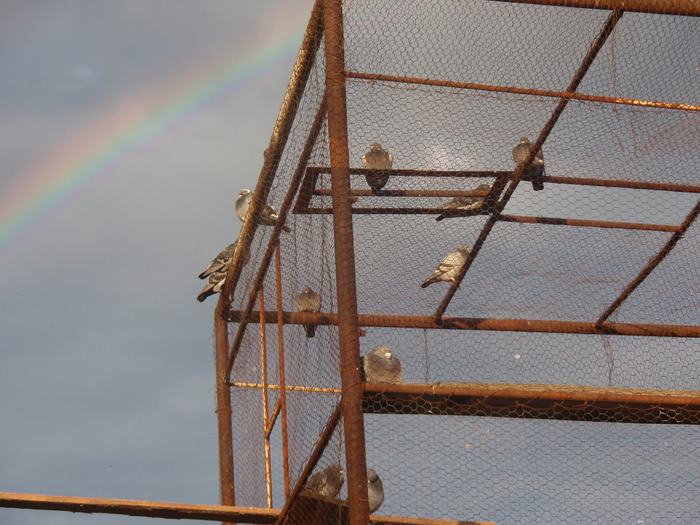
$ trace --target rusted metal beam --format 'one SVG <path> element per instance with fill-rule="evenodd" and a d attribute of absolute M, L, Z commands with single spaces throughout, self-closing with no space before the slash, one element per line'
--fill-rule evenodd
<path fill-rule="evenodd" d="M 637 12 L 689 16 L 700 16 L 700 3 L 696 0 L 490 0 L 500 2 L 534 4 L 539 5 L 609 10 L 620 9 L 618 10 Z"/>
<path fill-rule="evenodd" d="M 700 325 L 683 325 L 595 322 L 548 320 L 444 317 L 437 319 L 433 316 L 411 316 L 358 314 L 358 324 L 363 327 L 386 327 L 416 329 L 434 329 L 500 331 L 543 333 L 598 334 L 626 336 L 673 337 L 695 338 L 700 337 Z M 282 316 L 284 324 L 310 324 L 334 326 L 338 324 L 338 315 L 331 313 L 283 312 Z M 249 321 L 253 323 L 259 322 L 260 312 L 251 312 Z M 235 322 L 241 315 L 241 311 L 230 311 L 230 321 Z M 277 318 L 278 312 L 265 312 L 268 322 Z"/>
<path fill-rule="evenodd" d="M 463 265 L 434 314 L 439 318 L 443 316 L 445 312 L 471 265 L 480 251 L 486 239 L 497 221 L 497 217 L 506 206 L 518 185 L 526 169 L 531 163 L 547 138 L 567 105 L 570 99 L 564 97 L 559 102 L 534 143 L 532 145 L 527 156 L 522 164 L 518 165 L 513 175 L 513 180 L 501 198 L 496 204 L 492 215 L 483 227 Z M 613 11 L 606 21 L 601 31 L 589 50 L 566 90 L 567 93 L 573 93 L 577 89 L 601 48 L 615 27 L 622 15 L 619 11 Z M 485 206 L 490 207 L 491 199 L 487 199 Z"/>
<path fill-rule="evenodd" d="M 278 343 L 278 363 L 279 381 L 281 388 L 280 396 L 278 405 L 281 410 L 281 433 L 283 466 L 284 488 L 285 499 L 289 493 L 290 489 L 289 459 L 288 440 L 288 431 L 286 389 L 284 338 L 284 327 L 282 315 L 283 310 L 282 299 L 281 249 L 278 243 L 275 252 L 276 289 L 277 309 Z"/>
<path fill-rule="evenodd" d="M 543 181 L 558 184 L 581 185 L 590 186 L 624 188 L 646 190 L 693 193 L 700 193 L 700 186 L 695 185 L 662 183 L 628 180 L 603 179 L 576 177 L 554 176 L 546 176 Z M 513 180 L 515 171 L 464 171 L 430 170 L 397 169 L 391 171 L 392 177 L 433 177 L 456 178 L 489 178 Z M 304 185 L 318 175 L 330 173 L 330 167 L 307 167 Z M 308 191 L 316 195 L 327 195 L 330 190 L 322 189 L 313 189 L 315 184 L 310 184 Z M 372 170 L 357 168 L 350 168 L 350 175 L 359 176 Z M 352 190 L 352 196 L 361 196 L 367 194 L 371 194 L 370 190 Z M 416 190 L 419 194 L 408 196 L 432 196 L 428 190 Z M 382 195 L 390 195 L 389 191 L 401 191 L 399 190 L 380 190 Z M 434 196 L 444 196 L 441 191 Z"/>
<path fill-rule="evenodd" d="M 100 513 L 175 519 L 184 519 L 210 521 L 220 521 L 259 524 L 273 524 L 279 513 L 278 510 L 270 509 L 241 507 L 159 502 L 132 500 L 76 497 L 34 494 L 27 494 L 0 492 L 0 507 L 63 511 L 87 513 Z"/>
<path fill-rule="evenodd" d="M 264 160 L 246 221 L 242 226 L 235 252 L 226 274 L 226 281 L 219 300 L 224 302 L 224 310 L 229 310 L 246 258 L 243 254 L 248 254 L 257 226 L 257 220 L 266 204 L 272 182 L 275 178 L 278 165 L 290 132 L 321 41 L 322 19 L 322 0 L 316 0 L 305 33 L 269 144 L 264 156 Z M 285 221 L 280 210 L 280 218 L 274 229 L 279 230 Z"/>
<path fill-rule="evenodd" d="M 164 518 L 214 521 L 227 520 L 236 520 L 243 523 L 260 524 L 274 524 L 280 513 L 279 509 L 271 509 L 156 502 L 145 501 L 90 498 L 0 492 L 0 507 L 63 511 L 89 513 L 101 513 Z M 431 519 L 390 516 L 370 516 L 370 523 L 377 525 L 497 525 L 491 522 Z"/>
<path fill-rule="evenodd" d="M 692 111 L 700 111 L 700 105 L 687 104 L 645 100 L 598 96 L 578 93 L 513 87 L 451 81 L 435 79 L 421 78 L 357 72 L 347 72 L 347 77 L 365 81 L 400 83 L 404 83 L 458 89 L 467 89 L 481 91 L 556 98 L 560 99 L 575 100 L 613 104 L 630 105 L 640 107 Z"/>
<path fill-rule="evenodd" d="M 326 68 L 326 90 L 328 109 L 328 125 L 331 167 L 331 178 L 336 284 L 338 311 L 338 333 L 340 356 L 340 371 L 342 391 L 341 401 L 344 425 L 349 525 L 367 525 L 369 521 L 366 456 L 362 407 L 363 385 L 360 369 L 360 354 L 354 247 L 347 125 L 347 111 L 342 0 L 324 0 L 324 24 Z"/>
<path fill-rule="evenodd" d="M 590 387 L 586 386 L 495 383 L 468 383 L 402 384 L 368 383 L 365 389 L 365 412 L 371 413 L 423 414 L 428 415 L 459 415 L 612 422 L 658 424 L 700 424 L 700 391 L 656 390 Z"/>
<path fill-rule="evenodd" d="M 216 410 L 218 431 L 219 474 L 220 496 L 221 505 L 235 506 L 234 477 L 234 469 L 232 423 L 231 394 L 228 382 L 229 376 L 227 370 L 229 344 L 228 333 L 228 326 L 223 309 L 223 302 L 219 300 L 215 309 L 214 320 L 215 352 Z"/>
<path fill-rule="evenodd" d="M 690 424 L 700 424 L 700 391 L 676 390 L 610 388 L 582 386 L 497 383 L 404 383 L 400 384 L 368 383 L 365 389 L 364 406 L 367 413 L 383 413 L 473 415 L 495 417 L 515 417 L 576 420 L 611 420 L 617 414 L 623 422 Z M 320 387 L 299 386 L 293 385 L 290 389 L 330 393 L 334 393 Z M 262 389 L 263 385 L 259 383 L 237 383 L 237 387 Z M 280 385 L 268 385 L 273 389 L 279 389 Z M 524 412 L 520 407 L 527 407 L 528 412 Z"/>
<path fill-rule="evenodd" d="M 657 255 L 653 258 L 637 276 L 622 292 L 598 319 L 599 324 L 605 322 L 610 316 L 634 291 L 651 273 L 664 259 L 676 245 L 697 217 L 700 212 L 700 200 L 699 200 L 680 226 L 667 242 Z"/>
<path fill-rule="evenodd" d="M 602 179 L 554 176 L 548 176 L 543 179 L 556 184 L 565 184 L 604 187 L 609 187 L 671 192 L 692 193 L 700 193 L 700 186 L 692 185 L 674 184 L 624 180 Z"/>
<path fill-rule="evenodd" d="M 262 391 L 262 425 L 265 432 L 264 442 L 266 489 L 268 508 L 273 508 L 272 495 L 272 477 L 271 450 L 269 436 L 267 433 L 269 401 L 268 391 L 267 356 L 267 348 L 266 325 L 264 321 L 264 315 L 261 316 L 260 331 L 261 359 L 261 376 L 263 388 Z M 264 314 L 265 310 L 264 301 L 264 291 L 261 286 L 259 296 L 260 312 Z"/>
<path fill-rule="evenodd" d="M 471 190 L 377 190 L 375 193 L 370 190 L 357 189 L 351 191 L 351 196 L 356 197 L 447 197 L 470 196 L 486 196 L 488 193 L 478 192 Z M 326 189 L 318 189 L 313 191 L 313 195 L 326 196 L 330 196 L 330 190 Z"/>
<path fill-rule="evenodd" d="M 541 217 L 506 215 L 498 215 L 500 221 L 507 222 L 536 224 L 559 225 L 573 226 L 606 228 L 636 230 L 658 231 L 667 232 L 678 232 L 680 227 L 675 225 L 667 225 L 640 223 L 634 223 L 614 221 L 580 220 L 581 219 Z"/>

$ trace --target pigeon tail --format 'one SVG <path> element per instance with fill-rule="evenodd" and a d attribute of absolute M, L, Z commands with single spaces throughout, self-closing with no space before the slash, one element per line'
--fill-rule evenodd
<path fill-rule="evenodd" d="M 312 338 L 315 336 L 316 330 L 316 325 L 312 324 L 304 324 L 304 330 L 305 328 L 307 338 Z"/>

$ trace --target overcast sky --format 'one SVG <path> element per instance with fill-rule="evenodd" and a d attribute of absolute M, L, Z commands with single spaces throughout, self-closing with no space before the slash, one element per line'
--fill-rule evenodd
<path fill-rule="evenodd" d="M 0 324 L 2 359 L 0 374 L 0 491 L 209 504 L 218 504 L 218 470 L 212 342 L 213 299 L 201 304 L 194 300 L 202 284 L 196 277 L 215 254 L 238 235 L 240 224 L 232 209 L 239 189 L 254 187 L 311 8 L 313 0 L 100 0 L 13 0 L 3 2 L 0 29 L 0 195 L 4 209 L 0 214 Z M 154 523 L 154 519 L 41 511 L 0 509 L 0 524 Z"/>

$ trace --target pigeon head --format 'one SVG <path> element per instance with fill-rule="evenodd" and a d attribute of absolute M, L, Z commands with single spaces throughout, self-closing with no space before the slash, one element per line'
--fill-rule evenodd
<path fill-rule="evenodd" d="M 391 348 L 381 345 L 375 348 L 372 352 L 389 360 L 392 358 Z"/>
<path fill-rule="evenodd" d="M 251 190 L 247 189 L 242 189 L 239 194 L 239 198 L 252 193 Z"/>
<path fill-rule="evenodd" d="M 374 469 L 369 469 L 367 472 L 367 477 L 368 483 L 372 483 L 376 481 L 378 479 L 378 475 Z"/>
<path fill-rule="evenodd" d="M 520 140 L 520 144 L 529 145 L 530 145 L 530 141 L 529 141 L 528 137 L 521 137 Z"/>
<path fill-rule="evenodd" d="M 470 249 L 468 245 L 463 244 L 463 245 L 458 246 L 457 251 L 458 251 L 464 254 L 468 254 L 470 253 Z"/>
<path fill-rule="evenodd" d="M 312 289 L 310 287 L 306 286 L 307 287 L 304 287 L 301 293 L 304 294 L 309 295 L 307 294 L 313 293 Z"/>
<path fill-rule="evenodd" d="M 382 146 L 378 143 L 377 142 L 373 142 L 370 146 L 370 151 L 377 152 L 378 152 L 383 150 Z"/>

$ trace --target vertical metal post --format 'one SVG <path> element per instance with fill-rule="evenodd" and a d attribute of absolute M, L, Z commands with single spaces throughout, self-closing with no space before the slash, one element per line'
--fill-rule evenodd
<path fill-rule="evenodd" d="M 281 250 L 279 242 L 275 251 L 276 273 L 277 309 L 278 343 L 279 355 L 278 361 L 280 393 L 282 454 L 283 459 L 284 490 L 285 498 L 289 496 L 290 490 L 289 461 L 288 446 L 287 423 L 286 387 L 285 372 L 284 347 L 284 329 L 282 299 L 281 255 Z"/>
<path fill-rule="evenodd" d="M 323 13 L 325 35 L 326 87 L 330 152 L 337 292 L 338 296 L 339 337 L 342 393 L 341 398 L 344 427 L 348 489 L 348 524 L 353 525 L 366 525 L 370 522 L 367 494 L 365 444 L 362 406 L 363 384 L 360 373 L 359 330 L 357 307 L 349 162 L 347 127 L 342 0 L 325 0 Z"/>
<path fill-rule="evenodd" d="M 267 501 L 268 508 L 272 508 L 272 491 L 271 468 L 271 455 L 268 428 L 268 394 L 267 358 L 266 335 L 266 325 L 264 319 L 261 319 L 260 328 L 261 356 L 261 369 L 263 412 L 264 445 Z M 265 310 L 264 301 L 264 291 L 261 287 L 259 294 L 260 311 L 264 314 Z"/>
<path fill-rule="evenodd" d="M 231 396 L 228 373 L 228 353 L 229 349 L 228 324 L 224 317 L 224 302 L 220 300 L 217 304 L 214 317 L 216 393 L 217 405 L 216 411 L 218 424 L 219 444 L 219 467 L 220 489 L 220 503 L 225 506 L 235 506 L 234 481 L 234 472 L 232 440 Z M 232 525 L 225 521 L 224 525 Z"/>

